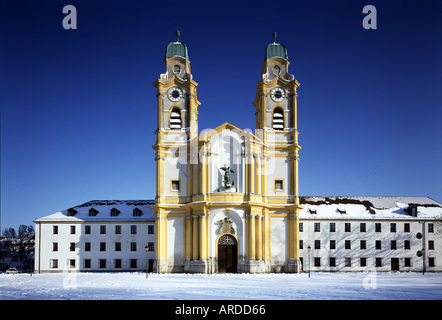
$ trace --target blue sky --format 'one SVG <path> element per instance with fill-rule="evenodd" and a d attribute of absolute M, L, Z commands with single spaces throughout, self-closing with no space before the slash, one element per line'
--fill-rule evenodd
<path fill-rule="evenodd" d="M 277 41 L 286 45 L 291 64 L 289 69 L 301 83 L 298 93 L 299 140 L 300 146 L 300 195 L 371 196 L 428 196 L 442 203 L 442 40 L 442 1 L 225 1 L 221 2 L 79 1 L 9 1 L 0 3 L 1 199 L 1 228 L 31 223 L 35 219 L 95 199 L 154 199 L 155 192 L 154 132 L 156 128 L 156 98 L 153 83 L 164 70 L 164 55 L 167 44 L 175 40 L 175 30 L 179 28 L 182 41 L 187 44 L 194 80 L 198 82 L 199 120 L 199 129 L 214 128 L 227 121 L 243 128 L 255 129 L 254 102 L 265 50 L 275 30 L 278 34 Z M 378 30 L 366 30 L 362 27 L 363 7 L 368 4 L 376 5 Z M 77 7 L 77 30 L 64 30 L 62 8 L 69 4 Z"/>

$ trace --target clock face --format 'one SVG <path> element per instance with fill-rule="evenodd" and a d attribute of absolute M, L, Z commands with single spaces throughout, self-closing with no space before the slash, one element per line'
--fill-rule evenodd
<path fill-rule="evenodd" d="M 168 91 L 168 96 L 171 101 L 179 101 L 183 96 L 183 92 L 180 88 L 176 87 L 173 88 Z"/>
<path fill-rule="evenodd" d="M 277 87 L 278 88 L 274 88 L 271 92 L 271 97 L 274 101 L 279 102 L 285 99 L 285 94 L 286 94 L 284 89 Z"/>

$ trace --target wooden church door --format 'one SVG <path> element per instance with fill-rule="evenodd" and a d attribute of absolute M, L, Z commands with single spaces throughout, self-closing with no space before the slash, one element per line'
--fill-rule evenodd
<path fill-rule="evenodd" d="M 237 241 L 233 236 L 229 235 L 223 235 L 218 242 L 218 273 L 237 273 Z"/>

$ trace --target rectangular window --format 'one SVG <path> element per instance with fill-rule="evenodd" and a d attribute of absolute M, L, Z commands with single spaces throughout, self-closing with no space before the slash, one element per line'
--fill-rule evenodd
<path fill-rule="evenodd" d="M 330 246 L 330 250 L 332 250 L 336 249 L 336 240 L 330 240 L 329 244 Z"/>
<path fill-rule="evenodd" d="M 391 223 L 390 226 L 390 232 L 396 232 L 396 223 Z"/>
<path fill-rule="evenodd" d="M 121 242 L 116 242 L 115 245 L 115 251 L 121 251 Z"/>
<path fill-rule="evenodd" d="M 428 243 L 428 249 L 430 250 L 434 250 L 434 241 L 433 240 L 429 240 Z"/>
<path fill-rule="evenodd" d="M 76 226 L 70 226 L 70 234 L 75 234 L 76 232 Z"/>
<path fill-rule="evenodd" d="M 365 250 L 366 248 L 366 240 L 360 240 L 360 248 L 361 250 Z"/>
<path fill-rule="evenodd" d="M 347 267 L 351 267 L 351 257 L 347 257 L 343 258 L 345 259 L 344 261 L 345 265 L 343 266 Z"/>
<path fill-rule="evenodd" d="M 70 251 L 75 251 L 75 242 L 71 242 L 69 247 L 70 249 Z"/>
<path fill-rule="evenodd" d="M 137 268 L 137 259 L 130 259 L 130 268 Z"/>
<path fill-rule="evenodd" d="M 317 249 L 321 249 L 321 240 L 315 240 L 314 243 L 314 248 Z"/>
<path fill-rule="evenodd" d="M 100 242 L 100 251 L 106 251 L 106 243 L 104 242 Z"/>
<path fill-rule="evenodd" d="M 303 232 L 303 224 L 301 221 L 299 224 L 299 232 Z"/>
<path fill-rule="evenodd" d="M 332 267 L 336 267 L 336 258 L 334 257 L 330 257 L 329 260 L 329 266 Z"/>
<path fill-rule="evenodd" d="M 375 240 L 375 247 L 377 250 L 381 250 L 381 240 Z"/>
<path fill-rule="evenodd" d="M 84 259 L 84 268 L 88 269 L 91 268 L 91 259 Z"/>
<path fill-rule="evenodd" d="M 52 251 L 58 251 L 58 243 L 57 242 L 53 242 L 52 245 Z"/>
<path fill-rule="evenodd" d="M 345 223 L 345 232 L 351 232 L 351 223 Z"/>
<path fill-rule="evenodd" d="M 410 232 L 410 223 L 404 223 L 404 232 Z"/>
<path fill-rule="evenodd" d="M 53 234 L 58 234 L 58 226 L 53 226 Z"/>
<path fill-rule="evenodd" d="M 375 232 L 381 232 L 381 223 L 375 223 Z"/>
<path fill-rule="evenodd" d="M 410 250 L 410 240 L 405 240 L 404 243 L 404 249 L 409 250 Z"/>
<path fill-rule="evenodd" d="M 75 268 L 76 264 L 76 260 L 74 259 L 69 259 L 68 262 L 68 267 L 73 268 Z"/>
<path fill-rule="evenodd" d="M 137 234 L 137 226 L 135 225 L 131 225 L 130 229 L 131 227 L 131 234 Z"/>
<path fill-rule="evenodd" d="M 404 266 L 407 267 L 411 267 L 411 258 L 404 258 Z"/>
<path fill-rule="evenodd" d="M 283 180 L 274 180 L 274 185 L 275 183 L 274 189 L 275 187 L 275 192 L 279 192 L 283 191 Z"/>
<path fill-rule="evenodd" d="M 316 267 L 320 267 L 321 265 L 321 261 L 320 263 L 321 258 L 319 257 L 314 257 L 314 266 Z"/>
<path fill-rule="evenodd" d="M 345 249 L 350 250 L 351 248 L 351 240 L 345 240 Z"/>
<path fill-rule="evenodd" d="M 90 225 L 86 225 L 85 228 L 85 234 L 91 234 L 91 226 Z"/>
<path fill-rule="evenodd" d="M 360 232 L 366 232 L 366 223 L 360 223 Z"/>
<path fill-rule="evenodd" d="M 50 262 L 50 267 L 53 268 L 58 268 L 58 259 L 51 259 Z"/>
<path fill-rule="evenodd" d="M 148 245 L 149 251 L 155 251 L 155 243 L 153 242 L 148 242 Z"/>
<path fill-rule="evenodd" d="M 434 257 L 430 257 L 428 260 L 428 266 L 430 267 L 434 267 L 436 266 L 435 262 L 435 258 Z"/>
<path fill-rule="evenodd" d="M 314 232 L 320 232 L 320 223 L 314 223 Z"/>
<path fill-rule="evenodd" d="M 115 234 L 121 234 L 121 225 L 116 225 L 115 228 Z"/>
<path fill-rule="evenodd" d="M 85 251 L 91 251 L 91 243 L 89 242 L 85 242 Z"/>
<path fill-rule="evenodd" d="M 428 226 L 428 232 L 430 233 L 434 233 L 434 224 L 433 223 L 429 223 Z"/>
<path fill-rule="evenodd" d="M 362 267 L 366 267 L 366 258 L 365 257 L 361 257 L 360 260 L 360 266 Z"/>
<path fill-rule="evenodd" d="M 114 262 L 114 268 L 122 268 L 122 260 L 120 259 L 115 259 Z"/>
<path fill-rule="evenodd" d="M 396 250 L 397 249 L 397 245 L 396 240 L 391 240 L 391 250 Z"/>
<path fill-rule="evenodd" d="M 180 190 L 180 180 L 171 180 L 171 191 L 175 192 L 179 192 Z"/>
<path fill-rule="evenodd" d="M 154 227 L 156 226 L 152 225 L 148 225 L 148 234 L 154 234 Z"/>
<path fill-rule="evenodd" d="M 137 243 L 135 242 L 131 242 L 130 245 L 130 251 L 136 251 L 137 249 Z"/>
<path fill-rule="evenodd" d="M 299 246 L 300 248 L 298 249 L 303 249 L 303 240 L 299 240 Z"/>
<path fill-rule="evenodd" d="M 99 268 L 106 268 L 106 259 L 99 259 Z"/>
<path fill-rule="evenodd" d="M 330 232 L 336 232 L 336 223 L 330 223 Z"/>
<path fill-rule="evenodd" d="M 375 266 L 378 267 L 382 267 L 382 258 L 375 258 Z"/>
<path fill-rule="evenodd" d="M 101 225 L 100 228 L 100 234 L 106 234 L 106 226 L 105 225 Z"/>

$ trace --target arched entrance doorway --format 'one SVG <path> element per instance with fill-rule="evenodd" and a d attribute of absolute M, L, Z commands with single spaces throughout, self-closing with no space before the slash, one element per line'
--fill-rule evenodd
<path fill-rule="evenodd" d="M 218 243 L 218 273 L 237 273 L 237 240 L 232 235 L 226 234 L 219 238 Z"/>

